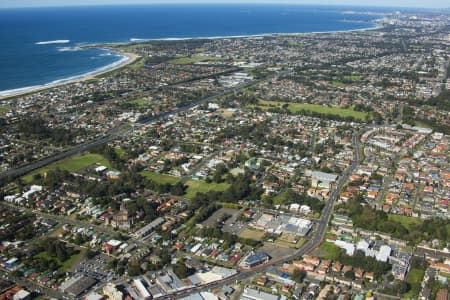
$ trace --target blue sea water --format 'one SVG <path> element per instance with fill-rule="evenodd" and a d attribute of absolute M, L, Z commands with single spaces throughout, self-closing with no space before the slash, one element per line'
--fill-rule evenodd
<path fill-rule="evenodd" d="M 3 91 L 45 84 L 82 75 L 117 62 L 124 57 L 103 49 L 81 49 L 76 46 L 95 43 L 127 42 L 140 39 L 186 38 L 252 35 L 275 33 L 297 33 L 350 30 L 374 27 L 369 22 L 377 17 L 360 14 L 343 14 L 348 8 L 317 6 L 282 5 L 201 5 L 147 5 L 40 8 L 0 9 L 0 91 Z M 342 22 L 354 20 L 364 22 Z"/>

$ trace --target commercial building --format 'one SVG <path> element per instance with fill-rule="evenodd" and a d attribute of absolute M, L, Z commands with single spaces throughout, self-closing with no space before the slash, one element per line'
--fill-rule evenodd
<path fill-rule="evenodd" d="M 64 283 L 63 282 L 59 288 L 62 292 L 66 293 L 74 297 L 77 297 L 85 292 L 90 288 L 97 283 L 97 280 L 93 278 L 82 275 L 79 275 L 81 276 L 73 277 Z"/>
<path fill-rule="evenodd" d="M 312 185 L 313 187 L 324 188 L 329 189 L 330 188 L 332 184 L 336 182 L 338 176 L 336 175 L 318 171 L 313 171 L 311 174 Z"/>
<path fill-rule="evenodd" d="M 140 299 L 150 299 L 153 297 L 143 283 L 144 282 L 140 279 L 135 279 L 133 280 L 134 286 L 138 292 L 140 297 Z"/>
<path fill-rule="evenodd" d="M 241 266 L 247 268 L 251 268 L 260 264 L 262 264 L 270 260 L 270 256 L 263 252 L 258 252 L 260 253 L 251 254 L 245 258 L 241 264 Z"/>
<path fill-rule="evenodd" d="M 258 229 L 266 231 L 271 234 L 275 234 L 279 235 L 283 233 L 287 233 L 296 236 L 306 236 L 312 227 L 312 222 L 306 219 L 295 217 L 287 215 L 278 215 L 263 213 L 260 218 L 253 223 L 251 223 L 251 226 Z"/>
<path fill-rule="evenodd" d="M 286 298 L 285 296 L 281 295 L 275 295 L 254 289 L 248 288 L 246 288 L 241 298 L 241 299 L 246 300 L 285 300 Z"/>

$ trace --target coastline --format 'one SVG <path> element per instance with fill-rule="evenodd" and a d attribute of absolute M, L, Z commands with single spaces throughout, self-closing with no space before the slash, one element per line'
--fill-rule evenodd
<path fill-rule="evenodd" d="M 51 88 L 73 83 L 86 81 L 94 79 L 98 76 L 115 70 L 123 67 L 133 63 L 140 57 L 133 53 L 128 53 L 122 52 L 115 50 L 110 50 L 117 53 L 121 56 L 121 59 L 113 63 L 83 74 L 69 77 L 53 81 L 49 83 L 45 84 L 26 87 L 2 91 L 0 91 L 0 100 L 4 100 L 9 98 L 37 92 Z"/>
<path fill-rule="evenodd" d="M 384 27 L 377 22 L 380 20 L 374 20 L 374 22 L 369 24 L 374 24 L 374 26 L 355 29 L 324 31 L 297 32 L 289 33 L 278 32 L 242 35 L 219 36 L 197 37 L 182 37 L 160 38 L 153 38 L 149 39 L 139 38 L 132 38 L 127 42 L 123 42 L 103 44 L 98 45 L 122 45 L 143 43 L 155 41 L 171 41 L 194 40 L 206 40 L 225 39 L 248 38 L 268 37 L 273 36 L 298 36 L 314 34 L 340 33 L 350 32 L 367 31 L 382 29 Z"/>
<path fill-rule="evenodd" d="M 45 84 L 26 87 L 8 90 L 0 91 L 0 101 L 15 97 L 37 92 L 48 89 L 69 84 L 91 80 L 101 75 L 129 65 L 135 62 L 140 56 L 133 53 L 123 52 L 116 49 L 108 49 L 113 52 L 118 53 L 122 58 L 118 61 L 89 72 L 79 75 L 69 77 L 53 81 L 49 83 Z M 183 37 L 147 39 L 136 38 L 132 38 L 127 42 L 108 43 L 98 44 L 83 45 L 83 47 L 92 47 L 97 48 L 115 45 L 124 45 L 136 43 L 142 43 L 154 41 L 178 41 L 182 40 L 221 39 L 254 38 L 258 38 L 274 36 L 298 36 L 316 34 L 326 34 L 364 31 L 377 30 L 383 28 L 378 19 L 371 22 L 374 26 L 356 29 L 329 31 L 301 32 L 297 33 L 268 33 L 244 35 L 197 37 Z"/>

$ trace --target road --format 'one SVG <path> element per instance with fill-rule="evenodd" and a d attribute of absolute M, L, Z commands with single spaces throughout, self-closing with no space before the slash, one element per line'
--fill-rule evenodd
<path fill-rule="evenodd" d="M 22 176 L 32 171 L 43 167 L 52 163 L 85 151 L 97 146 L 105 144 L 121 137 L 126 136 L 135 129 L 132 127 L 125 130 L 112 130 L 108 136 L 76 146 L 64 152 L 59 153 L 34 163 L 17 168 L 8 170 L 0 173 L 0 180 Z M 201 99 L 172 111 L 166 112 L 146 118 L 135 124 L 135 127 L 140 127 L 146 124 L 159 120 L 168 118 L 178 113 L 185 111 L 219 97 L 239 91 L 276 75 L 282 75 L 287 72 L 281 72 L 277 74 L 272 74 L 264 78 L 243 83 L 234 87 Z"/>
<path fill-rule="evenodd" d="M 205 157 L 190 170 L 187 175 L 183 176 L 180 180 L 183 184 L 190 179 L 191 179 L 191 177 L 201 170 L 202 167 L 214 157 L 220 153 L 222 151 L 226 151 L 226 149 L 219 149 L 214 151 L 207 156 Z"/>
<path fill-rule="evenodd" d="M 64 299 L 68 296 L 64 294 L 59 291 L 60 290 L 51 289 L 45 286 L 41 285 L 36 282 L 26 278 L 20 277 L 15 277 L 11 275 L 12 274 L 5 271 L 1 270 L 0 271 L 0 277 L 2 277 L 7 280 L 10 280 L 14 282 L 22 288 L 26 289 L 31 292 L 38 290 L 39 290 L 41 295 L 42 294 L 56 299 Z"/>
<path fill-rule="evenodd" d="M 96 225 L 89 222 L 70 218 L 66 216 L 60 215 L 50 214 L 36 210 L 31 209 L 20 206 L 21 207 L 2 201 L 4 202 L 0 202 L 0 205 L 8 206 L 15 209 L 19 209 L 36 215 L 46 219 L 54 220 L 62 224 L 67 224 L 78 227 L 83 228 L 90 228 L 97 233 L 103 233 L 107 234 L 112 237 L 114 237 L 121 232 L 113 230 L 113 228 L 105 226 Z M 130 234 L 129 236 L 130 240 L 126 243 L 133 243 L 140 246 L 149 247 L 153 247 L 153 244 L 149 241 L 135 238 Z"/>
<path fill-rule="evenodd" d="M 84 228 L 88 228 L 92 227 L 95 231 L 101 233 L 105 233 L 114 236 L 119 233 L 111 228 L 95 225 L 91 223 L 75 219 L 72 219 L 68 217 L 61 215 L 50 214 L 36 210 L 31 209 L 20 206 L 16 206 L 9 203 L 2 201 L 0 205 L 8 206 L 14 209 L 18 209 L 24 211 L 37 215 L 43 218 L 56 221 L 63 224 L 69 224 L 75 226 Z"/>
<path fill-rule="evenodd" d="M 222 287 L 223 285 L 232 284 L 253 276 L 261 272 L 264 272 L 268 267 L 280 265 L 287 261 L 292 260 L 311 252 L 319 246 L 324 238 L 334 205 L 335 202 L 339 196 L 341 189 L 348 180 L 349 176 L 356 170 L 360 163 L 361 155 L 359 149 L 361 135 L 368 129 L 363 129 L 358 132 L 352 137 L 352 141 L 354 149 L 354 157 L 352 163 L 338 180 L 322 213 L 321 219 L 318 221 L 317 226 L 311 234 L 311 239 L 295 252 L 294 254 L 276 259 L 274 259 L 265 264 L 257 266 L 252 269 L 242 270 L 235 275 L 219 281 L 204 285 L 186 289 L 160 298 L 161 299 L 177 299 L 181 297 L 185 297 L 194 293 L 213 290 Z"/>

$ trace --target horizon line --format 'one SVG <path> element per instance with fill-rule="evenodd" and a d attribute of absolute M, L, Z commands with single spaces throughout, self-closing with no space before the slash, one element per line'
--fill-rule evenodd
<path fill-rule="evenodd" d="M 0 5 L 0 9 L 13 9 L 36 8 L 61 8 L 68 7 L 66 8 L 75 7 L 101 7 L 124 6 L 135 6 L 172 5 L 207 5 L 211 6 L 220 5 L 253 5 L 257 6 L 268 5 L 281 5 L 304 6 L 342 7 L 365 8 L 383 9 L 381 8 L 390 9 L 407 9 L 430 10 L 442 9 L 446 10 L 450 10 L 450 6 L 443 7 L 435 6 L 432 7 L 403 5 L 382 5 L 372 4 L 368 5 L 360 4 L 337 4 L 315 3 L 301 3 L 289 1 L 266 1 L 259 3 L 253 1 L 233 2 L 226 1 L 224 0 L 211 3 L 207 3 L 203 1 L 191 1 L 187 2 L 183 1 L 158 1 L 160 0 L 146 3 L 139 2 L 123 3 L 82 3 L 78 4 L 76 3 L 64 4 L 58 3 L 45 5 L 33 4 L 19 6 L 21 5 L 8 5 L 4 6 Z"/>

